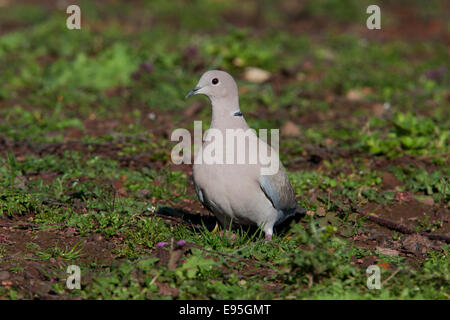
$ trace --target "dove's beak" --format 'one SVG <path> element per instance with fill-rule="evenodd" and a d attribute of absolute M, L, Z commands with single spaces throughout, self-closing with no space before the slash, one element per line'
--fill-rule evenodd
<path fill-rule="evenodd" d="M 187 93 L 186 98 L 186 99 L 193 95 L 194 95 L 202 88 L 198 86 L 196 86 L 196 87 Z"/>

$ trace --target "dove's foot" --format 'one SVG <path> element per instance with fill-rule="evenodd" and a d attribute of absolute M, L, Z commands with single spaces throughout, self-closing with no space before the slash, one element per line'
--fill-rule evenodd
<path fill-rule="evenodd" d="M 267 241 L 271 241 L 272 239 L 272 235 L 270 233 L 266 232 L 265 235 L 265 237 Z"/>
<path fill-rule="evenodd" d="M 229 239 L 232 245 L 233 244 L 237 237 L 237 234 L 233 232 L 231 232 L 227 230 L 223 230 L 219 232 L 219 235 L 224 238 L 229 238 Z"/>

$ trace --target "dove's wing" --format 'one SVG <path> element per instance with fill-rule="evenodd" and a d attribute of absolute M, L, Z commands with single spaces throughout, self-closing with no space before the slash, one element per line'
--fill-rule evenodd
<path fill-rule="evenodd" d="M 281 165 L 279 170 L 276 174 L 272 175 L 261 175 L 259 178 L 259 183 L 262 190 L 266 196 L 270 201 L 274 207 L 280 213 L 279 222 L 281 222 L 290 216 L 294 214 L 297 208 L 297 203 L 294 191 L 285 172 L 284 168 Z"/>

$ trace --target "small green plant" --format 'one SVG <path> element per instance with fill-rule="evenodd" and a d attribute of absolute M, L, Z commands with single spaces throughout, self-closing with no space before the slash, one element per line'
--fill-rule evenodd
<path fill-rule="evenodd" d="M 11 217 L 18 215 L 23 215 L 34 212 L 39 209 L 39 201 L 35 198 L 33 194 L 30 194 L 18 189 L 18 190 L 0 190 L 0 216 L 5 215 Z"/>
<path fill-rule="evenodd" d="M 48 260 L 52 258 L 61 258 L 70 261 L 75 260 L 83 256 L 82 252 L 83 248 L 81 245 L 82 241 L 78 241 L 73 247 L 69 248 L 68 247 L 62 248 L 57 247 L 51 248 L 46 249 L 42 251 L 38 250 L 34 254 L 38 257 L 29 259 L 42 260 Z M 31 248 L 36 247 L 36 246 L 31 245 Z"/>
<path fill-rule="evenodd" d="M 450 171 L 447 169 L 436 170 L 431 173 L 423 169 L 408 166 L 406 167 L 395 167 L 391 169 L 396 177 L 401 180 L 404 181 L 408 189 L 413 192 L 422 192 L 433 197 L 434 201 L 446 203 L 450 201 L 450 194 L 449 179 Z"/>
<path fill-rule="evenodd" d="M 345 242 L 333 234 L 338 230 L 332 226 L 321 227 L 315 223 L 312 219 L 306 228 L 299 224 L 295 225 L 293 230 L 295 234 L 296 239 L 299 243 L 299 247 L 288 254 L 286 258 L 281 263 L 284 267 L 286 280 L 303 282 L 308 276 L 318 280 L 324 277 L 329 277 L 336 276 L 344 278 L 353 274 L 357 271 L 348 264 L 342 262 L 346 248 Z"/>
<path fill-rule="evenodd" d="M 418 219 L 417 223 L 416 230 L 420 231 L 424 231 L 431 232 L 435 231 L 443 226 L 443 223 L 440 221 L 430 221 L 430 216 L 426 215 L 423 219 Z"/>
<path fill-rule="evenodd" d="M 392 158 L 397 157 L 405 153 L 420 155 L 436 155 L 438 158 L 440 153 L 448 152 L 450 148 L 447 142 L 450 137 L 450 131 L 438 127 L 431 119 L 424 117 L 420 118 L 411 113 L 399 113 L 395 114 L 391 121 L 384 123 L 388 129 L 387 131 L 375 130 L 370 133 L 363 133 L 361 136 L 361 143 L 363 150 L 375 155 L 385 155 Z"/>
<path fill-rule="evenodd" d="M 217 64 L 228 70 L 239 70 L 248 66 L 259 67 L 268 69 L 272 69 L 275 62 L 276 52 L 275 46 L 272 48 L 265 45 L 261 42 L 251 38 L 246 30 L 233 29 L 226 37 L 220 39 L 220 41 L 211 41 L 206 47 L 207 53 L 215 58 Z"/>

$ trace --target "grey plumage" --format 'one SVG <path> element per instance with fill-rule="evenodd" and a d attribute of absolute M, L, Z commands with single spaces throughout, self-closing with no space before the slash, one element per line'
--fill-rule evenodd
<path fill-rule="evenodd" d="M 204 206 L 215 215 L 224 226 L 228 226 L 231 222 L 246 225 L 256 224 L 264 230 L 267 238 L 271 239 L 273 227 L 298 212 L 305 210 L 297 206 L 295 194 L 284 169 L 280 161 L 279 171 L 272 175 L 261 175 L 261 169 L 263 165 L 259 161 L 253 165 L 248 161 L 242 164 L 212 164 L 200 163 L 196 157 L 193 167 L 193 178 L 195 189 L 199 199 Z M 203 74 L 195 89 L 188 93 L 187 97 L 196 94 L 203 94 L 208 96 L 212 104 L 212 115 L 211 128 L 221 133 L 224 138 L 224 147 L 227 142 L 226 130 L 233 129 L 242 137 L 249 140 L 244 151 L 247 159 L 250 152 L 248 146 L 252 143 L 260 143 L 273 153 L 278 161 L 278 154 L 269 146 L 265 142 L 261 142 L 254 132 L 247 131 L 249 128 L 239 108 L 238 88 L 233 78 L 226 72 L 213 70 Z M 203 145 L 204 150 L 212 142 L 207 140 Z M 225 148 L 221 150 L 225 154 L 230 151 Z M 246 136 L 242 136 L 245 132 L 251 132 Z"/>
<path fill-rule="evenodd" d="M 283 167 L 274 175 L 261 175 L 259 179 L 260 184 L 261 188 L 274 207 L 278 211 L 279 215 L 278 219 L 276 220 L 275 225 L 281 223 L 295 213 L 297 208 L 297 203 L 293 189 L 285 172 Z"/>

